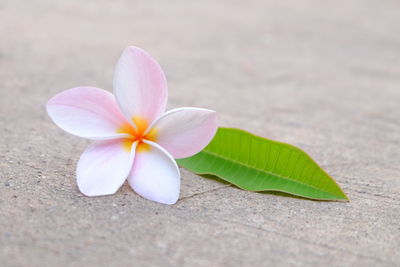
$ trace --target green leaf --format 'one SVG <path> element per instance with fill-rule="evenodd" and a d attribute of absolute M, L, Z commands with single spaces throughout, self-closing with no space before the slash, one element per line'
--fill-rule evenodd
<path fill-rule="evenodd" d="M 216 135 L 209 145 L 197 154 L 191 157 L 177 160 L 180 165 L 198 174 L 212 174 L 242 189 L 252 191 L 276 191 L 283 192 L 307 198 L 321 200 L 349 200 L 335 181 L 303 151 L 298 148 L 288 144 L 270 140 L 257 136 L 239 129 L 227 128 L 219 128 Z"/>

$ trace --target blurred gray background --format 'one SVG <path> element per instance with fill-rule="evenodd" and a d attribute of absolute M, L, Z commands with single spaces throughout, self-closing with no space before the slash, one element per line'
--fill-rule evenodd
<path fill-rule="evenodd" d="M 334 266 L 400 266 L 400 108 L 400 1 L 357 0 L 337 1 L 302 0 L 264 1 L 211 0 L 195 1 L 110 1 L 0 0 L 0 266 Z M 348 203 L 310 201 L 281 195 L 246 192 L 211 179 L 202 178 L 182 169 L 182 187 L 180 200 L 173 206 L 161 205 L 141 198 L 126 185 L 112 197 L 88 198 L 79 193 L 75 181 L 75 167 L 81 153 L 89 142 L 69 135 L 57 128 L 47 116 L 44 106 L 48 99 L 63 90 L 80 85 L 91 85 L 111 90 L 113 69 L 120 54 L 128 44 L 144 48 L 157 59 L 165 70 L 169 84 L 169 107 L 192 106 L 210 108 L 218 111 L 221 126 L 239 127 L 262 136 L 296 145 L 305 150 L 333 176 L 352 200 Z"/>

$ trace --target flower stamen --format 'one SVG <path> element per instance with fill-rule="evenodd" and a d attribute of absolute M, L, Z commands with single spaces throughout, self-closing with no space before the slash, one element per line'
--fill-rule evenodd
<path fill-rule="evenodd" d="M 137 152 L 150 151 L 150 146 L 142 141 L 146 140 L 156 142 L 157 133 L 157 129 L 153 128 L 147 133 L 146 132 L 148 128 L 149 124 L 147 120 L 143 118 L 139 117 L 133 117 L 132 120 L 136 125 L 136 129 L 129 123 L 124 124 L 118 129 L 117 133 L 125 133 L 129 135 L 129 137 L 123 139 L 122 144 L 125 150 L 130 151 L 133 143 L 138 141 L 137 148 Z"/>

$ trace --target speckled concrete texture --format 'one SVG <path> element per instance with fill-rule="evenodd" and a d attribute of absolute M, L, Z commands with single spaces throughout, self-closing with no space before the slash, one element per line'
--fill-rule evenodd
<path fill-rule="evenodd" d="M 0 266 L 301 266 L 400 266 L 400 2 L 387 0 L 322 1 L 318 0 L 248 1 L 182 1 L 106 1 L 0 0 Z M 348 203 L 310 201 L 276 194 L 246 192 L 214 180 L 200 177 L 182 169 L 182 187 L 180 201 L 172 206 L 158 204 L 141 198 L 126 185 L 113 196 L 88 198 L 79 193 L 75 181 L 75 168 L 78 158 L 89 142 L 66 134 L 54 125 L 46 114 L 44 106 L 49 98 L 63 90 L 80 85 L 91 85 L 111 90 L 113 69 L 122 50 L 130 44 L 147 49 L 161 64 L 169 81 L 169 107 L 196 106 L 217 110 L 222 126 L 239 127 L 262 136 L 296 145 L 305 150 L 335 178 L 352 200 Z"/>

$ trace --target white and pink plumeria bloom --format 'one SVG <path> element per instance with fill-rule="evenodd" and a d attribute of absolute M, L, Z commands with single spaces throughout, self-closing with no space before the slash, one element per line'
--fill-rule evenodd
<path fill-rule="evenodd" d="M 93 87 L 78 87 L 67 90 L 51 98 L 47 104 L 47 112 L 55 123 L 64 130 L 72 134 L 97 141 L 84 151 L 77 165 L 77 183 L 80 190 L 84 195 L 91 196 L 109 195 L 115 193 L 124 183 L 126 179 L 135 192 L 147 199 L 166 204 L 175 204 L 179 197 L 180 187 L 180 172 L 174 158 L 183 158 L 191 156 L 201 151 L 212 139 L 216 132 L 217 126 L 216 112 L 207 109 L 186 107 L 173 109 L 165 113 L 168 94 L 166 78 L 159 64 L 145 51 L 136 47 L 127 47 L 118 61 L 115 71 L 113 83 L 114 95 L 104 90 Z"/>

